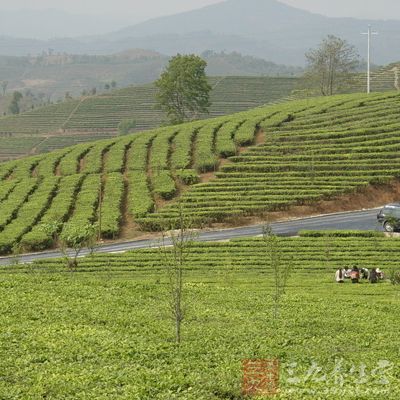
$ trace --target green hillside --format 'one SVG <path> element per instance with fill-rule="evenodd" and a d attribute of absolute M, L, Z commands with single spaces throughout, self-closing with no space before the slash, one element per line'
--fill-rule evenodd
<path fill-rule="evenodd" d="M 82 142 L 92 141 L 98 139 L 116 137 L 118 124 L 121 120 L 135 118 L 137 122 L 137 131 L 159 127 L 166 119 L 164 114 L 154 108 L 156 88 L 152 85 L 144 85 L 113 91 L 107 94 L 64 102 L 60 104 L 39 108 L 32 111 L 15 116 L 0 117 L 0 161 L 29 154 L 36 154 L 49 151 Z M 279 100 L 290 95 L 298 82 L 297 78 L 237 77 L 227 77 L 223 78 L 210 78 L 210 82 L 213 87 L 211 95 L 212 105 L 210 111 L 211 117 L 238 112 Z"/>
<path fill-rule="evenodd" d="M 312 205 L 322 199 L 333 199 L 344 194 L 352 193 L 373 183 L 387 182 L 400 175 L 400 136 L 398 131 L 400 94 L 392 92 L 383 94 L 363 95 L 348 95 L 295 101 L 258 108 L 247 112 L 90 143 L 62 149 L 51 153 L 0 164 L 0 253 L 9 253 L 15 243 L 20 242 L 25 250 L 38 250 L 53 246 L 52 238 L 41 229 L 41 223 L 59 220 L 67 223 L 62 228 L 67 230 L 99 219 L 99 202 L 101 201 L 101 234 L 103 238 L 126 237 L 127 226 L 145 230 L 157 230 L 167 225 L 173 227 L 180 208 L 199 226 L 229 220 L 235 220 L 240 216 L 258 215 L 299 205 Z"/>
<path fill-rule="evenodd" d="M 178 349 L 174 341 L 174 326 L 170 314 L 168 277 L 163 256 L 157 248 L 122 254 L 95 255 L 81 260 L 76 274 L 66 271 L 62 260 L 48 260 L 32 265 L 1 268 L 0 305 L 0 326 L 4 344 L 1 348 L 3 381 L 0 387 L 0 397 L 6 399 L 69 399 L 212 400 L 241 399 L 242 361 L 246 359 L 280 359 L 280 393 L 273 399 L 310 400 L 400 399 L 398 326 L 400 305 L 399 288 L 384 282 L 373 285 L 364 282 L 358 285 L 333 283 L 336 268 L 354 264 L 370 268 L 379 265 L 387 274 L 393 268 L 398 270 L 399 244 L 397 239 L 365 238 L 290 238 L 280 239 L 281 263 L 294 263 L 278 321 L 272 318 L 274 281 L 264 242 L 256 238 L 224 243 L 194 243 L 183 270 L 185 318 L 182 325 L 182 344 Z"/>

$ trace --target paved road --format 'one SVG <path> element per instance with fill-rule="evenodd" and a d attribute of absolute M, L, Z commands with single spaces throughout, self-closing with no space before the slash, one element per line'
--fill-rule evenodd
<path fill-rule="evenodd" d="M 381 229 L 376 220 L 377 209 L 370 209 L 361 211 L 332 214 L 305 218 L 271 224 L 274 233 L 278 235 L 289 236 L 294 236 L 301 230 L 327 230 L 331 229 L 346 230 L 372 230 Z M 222 230 L 206 231 L 199 233 L 198 241 L 221 241 L 235 238 L 256 236 L 262 234 L 263 225 L 254 225 L 245 227 Z M 156 240 L 141 240 L 103 245 L 97 248 L 95 252 L 102 253 L 108 253 L 123 252 L 129 250 L 152 247 L 157 247 L 160 243 Z M 60 253 L 56 251 L 49 251 L 40 253 L 30 254 L 20 256 L 20 262 L 27 263 L 41 259 L 59 257 Z M 7 265 L 14 259 L 11 257 L 0 257 L 0 265 Z M 88 250 L 84 250 L 81 254 L 83 256 L 88 254 Z"/>

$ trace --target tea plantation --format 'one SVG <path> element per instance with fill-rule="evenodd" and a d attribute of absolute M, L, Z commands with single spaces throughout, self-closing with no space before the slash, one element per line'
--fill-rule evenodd
<path fill-rule="evenodd" d="M 43 224 L 52 221 L 64 222 L 65 229 L 98 221 L 101 217 L 101 236 L 105 239 L 118 239 L 121 235 L 121 231 L 128 223 L 142 230 L 157 230 L 174 227 L 181 209 L 198 227 L 229 220 L 234 222 L 237 217 L 256 215 L 278 210 L 286 210 L 295 205 L 311 205 L 322 199 L 334 199 L 341 195 L 353 193 L 372 184 L 389 182 L 400 175 L 400 137 L 398 128 L 400 96 L 393 92 L 388 94 L 360 95 L 348 95 L 290 102 L 255 109 L 247 112 L 105 140 L 69 147 L 46 154 L 0 164 L 0 254 L 8 254 L 18 242 L 25 251 L 40 250 L 54 246 L 53 239 L 42 228 Z"/>
<path fill-rule="evenodd" d="M 1 362 L 0 397 L 4 399 L 83 399 L 192 400 L 241 399 L 242 359 L 278 359 L 280 363 L 280 393 L 273 398 L 297 400 L 378 399 L 396 400 L 400 397 L 399 336 L 400 300 L 398 288 L 385 281 L 374 286 L 368 283 L 339 285 L 334 282 L 334 269 L 347 265 L 366 267 L 380 266 L 388 275 L 392 268 L 398 268 L 399 239 L 369 238 L 324 238 L 280 239 L 279 246 L 282 263 L 292 262 L 293 269 L 278 319 L 272 317 L 273 276 L 262 239 L 237 240 L 227 243 L 194 243 L 186 262 L 183 273 L 185 318 L 182 327 L 182 342 L 179 348 L 174 344 L 174 324 L 170 317 L 168 276 L 160 250 L 150 249 L 118 255 L 96 255 L 81 260 L 77 272 L 67 272 L 62 261 L 48 260 L 31 265 L 0 268 L 0 303 L 3 311 L 0 315 L 0 348 Z"/>
<path fill-rule="evenodd" d="M 358 189 L 372 183 L 383 183 L 399 176 L 400 170 L 399 146 L 400 139 L 398 127 L 400 95 L 392 93 L 384 95 L 375 94 L 369 97 L 359 95 L 343 96 L 330 99 L 325 99 L 287 103 L 276 108 L 269 108 L 271 114 L 258 122 L 265 132 L 265 143 L 251 147 L 240 155 L 231 157 L 229 163 L 222 166 L 213 181 L 198 185 L 182 195 L 180 203 L 187 214 L 200 223 L 206 221 L 220 221 L 227 218 L 269 211 L 283 210 L 293 204 L 302 205 L 323 198 L 328 199 L 341 194 L 354 192 Z M 157 229 L 159 220 L 174 219 L 177 214 L 176 204 L 171 204 L 140 221 L 150 229 Z M 243 124 L 236 135 L 242 139 L 241 134 L 248 131 Z"/>
<path fill-rule="evenodd" d="M 166 116 L 159 110 L 155 109 L 155 97 L 156 89 L 154 85 L 143 85 L 117 90 L 101 95 L 66 101 L 62 103 L 39 108 L 16 116 L 0 117 L 0 161 L 23 156 L 29 154 L 37 154 L 83 142 L 115 137 L 118 133 L 118 124 L 125 119 L 135 119 L 137 123 L 137 131 L 155 128 L 161 125 L 166 120 Z M 212 117 L 235 113 L 280 100 L 289 96 L 298 83 L 297 78 L 241 77 L 212 77 L 208 79 L 212 87 L 210 115 Z"/>

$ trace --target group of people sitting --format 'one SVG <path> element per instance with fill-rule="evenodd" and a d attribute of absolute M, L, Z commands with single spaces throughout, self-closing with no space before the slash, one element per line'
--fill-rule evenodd
<path fill-rule="evenodd" d="M 377 283 L 381 280 L 384 280 L 384 275 L 380 268 L 372 268 L 370 272 L 367 268 L 359 268 L 357 266 L 341 268 L 336 271 L 335 279 L 337 283 L 344 283 L 346 279 L 350 279 L 352 283 L 359 283 L 361 279 L 368 281 L 368 279 L 370 283 Z"/>

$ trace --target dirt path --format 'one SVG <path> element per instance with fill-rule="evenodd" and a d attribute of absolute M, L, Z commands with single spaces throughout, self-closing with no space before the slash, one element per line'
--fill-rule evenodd
<path fill-rule="evenodd" d="M 39 147 L 48 140 L 48 137 L 44 137 L 43 140 L 42 140 L 38 143 L 30 150 L 29 155 L 33 155 L 36 154 L 37 150 L 38 146 Z"/>
<path fill-rule="evenodd" d="M 223 77 L 217 81 L 212 88 L 213 90 L 221 84 L 226 78 L 227 77 Z"/>
<path fill-rule="evenodd" d="M 74 109 L 71 112 L 65 121 L 61 126 L 61 129 L 65 129 L 68 123 L 79 108 L 81 105 L 88 97 L 83 97 L 78 103 Z"/>
<path fill-rule="evenodd" d="M 122 220 L 120 231 L 119 240 L 126 240 L 136 238 L 143 236 L 143 232 L 140 231 L 140 228 L 129 211 L 129 185 L 127 165 L 127 161 L 128 155 L 131 150 L 134 143 L 131 142 L 127 147 L 125 151 L 124 157 L 123 170 L 124 187 L 124 192 L 121 210 Z"/>

